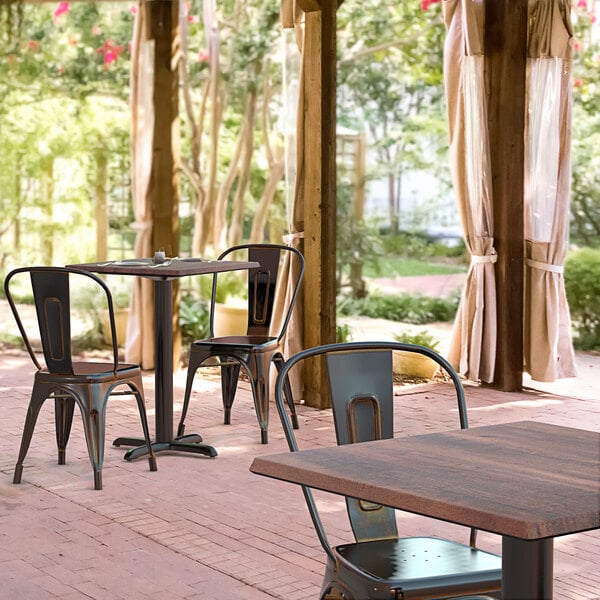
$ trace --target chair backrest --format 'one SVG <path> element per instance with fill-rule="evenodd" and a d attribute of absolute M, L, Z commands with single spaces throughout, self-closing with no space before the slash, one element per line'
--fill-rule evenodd
<path fill-rule="evenodd" d="M 29 274 L 43 354 L 48 372 L 58 374 L 73 374 L 71 320 L 71 279 L 80 277 L 87 281 L 92 280 L 97 286 L 102 302 L 96 302 L 96 306 L 106 306 L 108 311 L 112 338 L 114 371 L 118 366 L 118 350 L 112 297 L 106 284 L 96 275 L 88 272 L 66 267 L 50 267 L 41 266 L 19 268 L 10 272 L 5 279 L 4 286 L 6 296 L 27 350 L 38 370 L 42 368 L 37 358 L 21 316 L 11 288 L 17 280 L 15 277 L 22 273 Z"/>
<path fill-rule="evenodd" d="M 327 375 L 337 444 L 345 444 L 393 437 L 394 426 L 393 379 L 393 351 L 403 351 L 425 355 L 433 360 L 447 373 L 455 388 L 459 423 L 461 428 L 468 427 L 464 391 L 459 378 L 452 366 L 442 357 L 430 349 L 420 346 L 397 342 L 350 342 L 316 347 L 297 353 L 285 363 L 277 379 L 275 390 L 276 405 L 281 419 L 290 450 L 295 452 L 299 449 L 290 420 L 285 409 L 284 384 L 289 372 L 298 364 L 316 357 L 323 357 Z M 357 541 L 395 538 L 398 534 L 394 510 L 373 503 L 347 498 L 346 503 L 351 526 Z M 322 544 L 326 551 L 332 554 L 310 489 L 304 487 L 304 493 L 312 519 Z"/>
<path fill-rule="evenodd" d="M 247 335 L 269 335 L 275 312 L 281 312 L 282 317 L 278 331 L 271 334 L 279 339 L 283 336 L 292 314 L 304 272 L 304 258 L 298 250 L 289 246 L 274 244 L 245 244 L 232 247 L 224 251 L 218 258 L 219 260 L 228 259 L 245 260 L 259 263 L 260 266 L 249 270 L 247 276 L 248 316 Z M 214 336 L 214 317 L 219 277 L 225 275 L 216 273 L 213 278 L 211 305 L 211 336 Z M 278 288 L 278 281 L 280 285 L 287 283 L 289 292 L 283 294 Z M 276 302 L 283 302 L 285 306 L 276 307 Z M 282 279 L 287 273 L 288 278 L 286 283 Z"/>

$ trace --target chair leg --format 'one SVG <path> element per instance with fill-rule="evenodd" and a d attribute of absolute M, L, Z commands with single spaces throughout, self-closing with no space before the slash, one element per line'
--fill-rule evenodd
<path fill-rule="evenodd" d="M 224 410 L 224 424 L 229 425 L 231 422 L 231 408 L 234 401 L 238 383 L 239 374 L 241 366 L 239 362 L 231 360 L 227 362 L 228 358 L 224 357 L 221 359 L 223 362 L 220 367 L 221 373 L 222 398 Z"/>
<path fill-rule="evenodd" d="M 284 396 L 289 408 L 293 429 L 299 429 L 299 423 L 293 398 L 289 377 L 286 377 L 283 387 Z M 279 374 L 285 361 L 283 355 L 278 354 L 273 356 L 273 360 Z"/>
<path fill-rule="evenodd" d="M 58 464 L 62 465 L 66 464 L 66 448 L 70 435 L 74 411 L 75 402 L 71 396 L 60 392 L 55 397 L 55 422 L 56 436 L 58 451 Z"/>
<path fill-rule="evenodd" d="M 268 444 L 269 399 L 269 369 L 271 361 L 270 356 L 263 354 L 251 354 L 249 357 L 248 369 L 252 385 L 253 396 L 257 418 L 261 431 L 261 444 Z"/>
<path fill-rule="evenodd" d="M 190 352 L 188 368 L 187 373 L 186 386 L 180 420 L 178 426 L 177 433 L 177 437 L 183 436 L 185 431 L 185 420 L 189 406 L 194 377 L 202 361 L 197 358 L 192 348 Z"/>
<path fill-rule="evenodd" d="M 14 472 L 13 481 L 14 484 L 20 484 L 23 470 L 23 462 L 28 451 L 37 419 L 42 405 L 47 396 L 34 387 L 28 408 L 25 421 L 20 448 L 18 457 Z"/>
<path fill-rule="evenodd" d="M 154 450 L 151 443 L 149 430 L 143 396 L 132 384 L 128 384 L 131 390 L 136 399 L 138 406 L 143 432 L 144 437 L 148 451 L 148 459 L 150 471 L 157 471 L 157 465 Z"/>
<path fill-rule="evenodd" d="M 103 389 L 101 385 L 92 385 L 90 390 L 91 398 L 83 400 L 77 396 L 75 399 L 81 411 L 88 451 L 89 458 L 93 468 L 94 476 L 94 490 L 102 490 L 102 469 L 104 453 L 105 433 L 105 414 L 107 395 L 107 391 Z"/>

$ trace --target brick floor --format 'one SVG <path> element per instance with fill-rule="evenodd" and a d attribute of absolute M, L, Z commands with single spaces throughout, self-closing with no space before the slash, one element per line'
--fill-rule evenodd
<path fill-rule="evenodd" d="M 22 485 L 11 484 L 32 377 L 29 361 L 20 351 L 6 351 L 0 357 L 0 565 L 1 580 L 0 599 L 86 599 L 212 600 L 317 599 L 325 562 L 298 487 L 256 476 L 247 470 L 255 455 L 286 450 L 281 427 L 274 413 L 268 446 L 262 446 L 248 388 L 243 385 L 234 406 L 231 426 L 223 426 L 216 380 L 206 376 L 196 387 L 187 424 L 188 431 L 198 431 L 218 449 L 219 457 L 212 459 L 191 455 L 159 454 L 157 472 L 149 472 L 147 460 L 123 461 L 123 450 L 109 444 L 118 435 L 138 435 L 139 426 L 134 402 L 125 398 L 114 399 L 108 406 L 107 440 L 102 492 L 95 491 L 80 420 L 75 419 L 65 466 L 56 465 L 52 404 L 44 406 L 25 465 Z M 501 393 L 467 384 L 470 426 L 526 419 L 600 430 L 600 403 L 588 397 L 578 397 L 576 384 L 568 398 L 545 392 Z M 557 538 L 555 545 L 555 598 L 562 600 L 600 600 L 600 535 L 598 531 Z M 398 400 L 398 433 L 418 433 L 455 426 L 450 391 L 445 383 L 403 388 Z M 311 444 L 320 443 L 332 434 L 327 412 L 299 406 L 301 441 Z M 402 515 L 398 523 L 403 534 L 425 533 L 466 540 L 464 528 L 411 515 Z M 327 526 L 333 542 L 351 539 L 341 497 L 319 494 L 326 506 Z M 179 416 L 185 372 L 175 374 L 175 419 Z M 481 533 L 480 545 L 495 552 L 500 550 L 499 536 Z M 153 375 L 145 376 L 149 416 L 153 430 Z"/>

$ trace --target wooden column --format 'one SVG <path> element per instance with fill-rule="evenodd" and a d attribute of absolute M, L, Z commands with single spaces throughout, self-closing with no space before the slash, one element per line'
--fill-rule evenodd
<path fill-rule="evenodd" d="M 304 250 L 306 269 L 304 284 L 304 344 L 307 348 L 335 341 L 336 308 L 336 289 L 335 276 L 336 254 L 336 19 L 337 3 L 327 0 L 299 0 L 300 6 L 306 11 L 304 51 L 307 55 L 305 74 L 305 178 L 304 219 L 305 227 Z M 315 362 L 307 368 L 305 375 L 305 402 L 311 406 L 322 408 L 329 405 L 325 375 L 320 362 Z"/>
<path fill-rule="evenodd" d="M 489 125 L 494 213 L 495 246 L 498 253 L 496 268 L 498 339 L 495 375 L 492 386 L 505 391 L 517 391 L 522 389 L 523 357 L 523 313 L 524 173 L 524 138 L 526 91 L 527 0 L 495 0 L 486 2 L 485 48 L 486 60 L 486 74 L 489 92 Z"/>
<path fill-rule="evenodd" d="M 170 0 L 148 0 L 149 25 L 155 46 L 153 101 L 155 109 L 152 164 L 150 184 L 150 195 L 153 226 L 152 233 L 152 241 L 153 251 L 163 247 L 169 256 L 179 255 L 179 197 L 178 182 L 180 161 L 178 97 L 178 64 L 176 60 L 179 50 L 178 15 L 178 2 Z M 174 297 L 174 364 L 178 366 L 181 344 L 178 323 L 178 300 Z"/>

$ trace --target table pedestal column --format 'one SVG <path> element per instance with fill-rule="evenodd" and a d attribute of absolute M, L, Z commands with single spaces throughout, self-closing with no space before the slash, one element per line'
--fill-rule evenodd
<path fill-rule="evenodd" d="M 502 600 L 552 600 L 553 594 L 553 539 L 537 540 L 524 540 L 504 535 L 502 546 Z"/>

